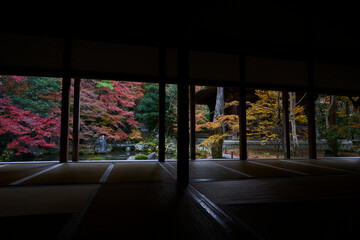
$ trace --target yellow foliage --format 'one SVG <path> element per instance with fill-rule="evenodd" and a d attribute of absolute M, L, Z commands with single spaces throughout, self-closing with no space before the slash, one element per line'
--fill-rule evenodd
<path fill-rule="evenodd" d="M 223 134 L 216 134 L 211 136 L 199 144 L 198 147 L 202 146 L 207 148 L 213 146 L 213 144 L 218 142 L 222 140 L 225 137 L 227 137 L 231 135 L 227 133 Z"/>
<path fill-rule="evenodd" d="M 140 139 L 142 138 L 141 133 L 138 129 L 132 129 L 132 131 L 129 135 L 129 138 L 132 139 Z"/>
<path fill-rule="evenodd" d="M 234 101 L 226 103 L 225 104 L 224 108 L 225 107 L 226 108 L 232 106 L 239 106 L 239 102 L 235 100 Z"/>

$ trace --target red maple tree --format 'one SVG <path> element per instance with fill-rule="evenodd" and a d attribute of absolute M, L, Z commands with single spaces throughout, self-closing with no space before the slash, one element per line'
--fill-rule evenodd
<path fill-rule="evenodd" d="M 0 76 L 0 135 L 6 136 L 6 149 L 13 149 L 16 155 L 30 152 L 30 148 L 47 147 L 55 147 L 58 142 L 60 134 L 60 111 L 59 107 L 55 107 L 48 113 L 47 117 L 41 117 L 39 113 L 35 113 L 30 110 L 25 110 L 14 104 L 9 94 L 16 96 L 20 96 L 24 95 L 24 92 L 29 89 L 28 77 L 16 76 Z"/>
<path fill-rule="evenodd" d="M 52 114 L 45 118 L 40 117 L 39 114 L 35 114 L 28 110 L 23 110 L 12 104 L 10 98 L 4 94 L 2 98 L 0 98 L 0 135 L 7 134 L 11 140 L 6 147 L 8 149 L 16 149 L 16 155 L 20 155 L 22 153 L 28 153 L 30 147 L 55 147 L 57 138 L 60 134 L 59 116 Z"/>
<path fill-rule="evenodd" d="M 136 132 L 139 126 L 135 118 L 134 110 L 137 100 L 143 96 L 141 85 L 141 83 L 132 82 L 110 81 L 82 80 L 81 91 L 81 139 L 85 141 L 93 140 L 93 138 L 102 135 L 106 135 L 108 140 L 116 141 L 128 138 Z"/>
<path fill-rule="evenodd" d="M 61 112 L 60 108 L 61 90 L 61 79 L 49 79 L 39 78 L 30 80 L 26 77 L 12 76 L 0 76 L 0 135 L 5 142 L 5 149 L 14 149 L 16 156 L 25 153 L 29 153 L 31 149 L 46 148 L 53 148 L 58 145 L 60 136 L 60 124 Z M 87 80 L 83 79 L 81 89 L 81 139 L 85 142 L 92 143 L 99 135 L 106 135 L 108 140 L 116 141 L 139 136 L 138 123 L 135 118 L 135 112 L 136 104 L 143 95 L 143 90 L 140 83 L 132 82 Z M 48 105 L 48 103 L 52 103 L 50 107 L 44 112 L 42 107 Z M 26 104 L 26 100 L 35 105 L 31 107 Z M 70 118 L 70 134 L 72 131 L 72 118 Z M 23 103 L 19 105 L 14 99 Z M 70 92 L 73 93 L 73 86 Z"/>

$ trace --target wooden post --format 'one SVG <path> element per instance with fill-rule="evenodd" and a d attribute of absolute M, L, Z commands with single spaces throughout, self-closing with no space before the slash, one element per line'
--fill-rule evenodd
<path fill-rule="evenodd" d="M 72 156 L 72 161 L 76 163 L 79 159 L 79 142 L 80 122 L 80 99 L 81 79 L 75 77 L 74 82 L 74 98 L 73 117 L 73 137 Z"/>
<path fill-rule="evenodd" d="M 159 97 L 158 106 L 159 116 L 158 114 L 159 120 L 159 137 L 158 142 L 159 146 L 158 147 L 159 151 L 158 160 L 160 162 L 165 162 L 165 116 L 166 112 L 165 105 L 165 95 L 166 87 L 165 83 L 166 67 L 166 50 L 164 47 L 160 47 L 159 50 L 159 75 L 160 79 L 159 84 Z"/>
<path fill-rule="evenodd" d="M 316 132 L 315 111 L 315 107 L 314 90 L 313 85 L 314 87 L 314 75 L 313 62 L 310 60 L 308 63 L 308 88 L 306 94 L 307 94 L 308 124 L 308 144 L 309 158 L 311 159 L 315 159 L 317 158 L 316 145 Z"/>
<path fill-rule="evenodd" d="M 239 101 L 239 112 L 238 110 L 239 118 L 239 159 L 242 160 L 247 160 L 247 141 L 246 120 L 246 69 L 246 60 L 245 56 L 241 55 L 240 58 L 240 72 Z"/>
<path fill-rule="evenodd" d="M 306 94 L 307 94 L 308 124 L 308 143 L 309 159 L 317 159 L 316 146 L 316 130 L 315 115 L 315 111 L 314 77 L 314 65 L 313 61 L 314 57 L 314 38 L 313 19 L 311 11 L 306 11 L 305 18 L 304 17 L 305 23 L 304 21 L 305 38 L 304 38 L 306 46 L 308 53 L 308 84 Z"/>
<path fill-rule="evenodd" d="M 60 148 L 60 163 L 64 163 L 68 162 L 69 144 L 69 120 L 70 102 L 69 104 L 70 94 L 71 78 L 70 74 L 71 62 L 71 54 L 72 42 L 69 37 L 65 37 L 64 40 L 63 63 L 63 70 L 64 72 L 62 80 L 62 92 L 61 113 L 61 117 Z"/>
<path fill-rule="evenodd" d="M 188 49 L 184 47 L 180 47 L 178 50 L 178 91 L 178 100 L 177 98 L 178 106 L 178 126 L 177 133 L 178 131 L 177 148 L 177 180 L 180 184 L 185 185 L 188 183 L 189 179 L 189 85 L 188 87 L 189 79 L 189 53 Z"/>
<path fill-rule="evenodd" d="M 316 132 L 315 113 L 314 93 L 312 90 L 308 90 L 310 91 L 307 91 L 307 98 L 308 118 L 308 143 L 309 149 L 308 147 L 309 154 L 309 158 L 311 159 L 315 159 L 317 158 L 316 145 Z"/>
<path fill-rule="evenodd" d="M 69 142 L 69 109 L 70 105 L 69 102 L 70 92 L 71 78 L 69 76 L 62 78 L 62 95 L 61 116 L 61 124 L 60 145 L 60 163 L 64 163 L 68 162 Z"/>
<path fill-rule="evenodd" d="M 283 121 L 284 139 L 285 143 L 284 156 L 286 159 L 290 159 L 291 156 L 290 155 L 291 151 L 290 146 L 290 135 L 289 116 L 289 96 L 287 91 L 283 91 L 282 94 L 283 113 Z"/>
<path fill-rule="evenodd" d="M 196 147 L 195 128 L 196 123 L 195 116 L 195 85 L 190 85 L 190 159 L 192 160 L 196 160 Z"/>

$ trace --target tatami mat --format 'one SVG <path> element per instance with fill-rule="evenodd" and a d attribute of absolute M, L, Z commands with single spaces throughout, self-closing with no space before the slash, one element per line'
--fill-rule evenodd
<path fill-rule="evenodd" d="M 309 160 L 305 159 L 297 160 L 293 160 L 291 161 L 297 162 L 301 162 L 317 166 L 322 166 L 339 169 L 352 172 L 356 172 L 360 173 L 360 159 L 349 159 L 337 158 L 333 159 L 329 158 L 330 159 L 323 159 Z"/>
<path fill-rule="evenodd" d="M 229 239 L 220 226 L 201 208 L 196 204 L 186 191 L 178 187 L 176 183 L 166 182 L 129 182 L 127 183 L 105 184 L 99 191 L 92 204 L 83 218 L 82 222 L 77 230 L 74 234 L 74 239 L 151 239 L 164 240 L 175 239 L 198 240 L 208 240 Z"/>
<path fill-rule="evenodd" d="M 334 234 L 343 224 L 336 214 L 330 209 L 325 208 L 320 202 L 312 201 L 290 201 L 292 202 L 246 204 L 226 206 L 223 207 L 226 211 L 231 213 L 233 217 L 239 218 L 260 235 L 269 240 L 284 240 L 286 239 L 297 240 L 334 239 L 348 239 L 344 235 L 340 238 Z"/>
<path fill-rule="evenodd" d="M 246 178 L 247 176 L 231 169 L 222 167 L 222 165 L 221 164 L 217 164 L 207 161 L 201 161 L 197 162 L 190 162 L 189 166 L 190 170 L 189 172 L 190 178 L 191 179 L 231 179 L 235 178 L 237 179 Z"/>
<path fill-rule="evenodd" d="M 172 180 L 173 178 L 158 162 L 130 162 L 128 163 L 116 163 L 108 178 L 107 182 L 121 182 L 142 181 L 149 181 L 168 180 Z"/>
<path fill-rule="evenodd" d="M 92 238 L 130 239 L 145 234 L 152 239 L 226 239 L 229 226 L 219 227 L 231 223 L 236 229 L 244 223 L 269 239 L 310 239 L 306 231 L 296 234 L 303 228 L 309 228 L 315 237 L 325 236 L 330 237 L 333 227 L 331 219 L 332 199 L 355 198 L 360 195 L 360 159 L 276 160 L 256 160 L 243 161 L 235 160 L 189 161 L 190 182 L 186 189 L 176 183 L 177 161 L 171 161 L 160 163 L 153 161 L 103 162 L 57 163 L 36 163 L 16 164 L 12 163 L 0 165 L 0 223 L 15 222 L 19 221 L 21 226 L 26 226 L 27 219 L 34 222 L 29 223 L 31 236 L 36 236 L 36 231 L 31 230 L 37 226 L 36 220 L 53 219 L 62 227 L 50 228 L 43 239 L 50 235 L 73 236 L 77 239 Z M 316 221 L 323 222 L 322 227 L 329 227 L 329 234 L 321 235 L 313 225 Z M 318 210 L 318 201 L 327 206 L 325 214 Z M 304 218 L 308 215 L 313 218 L 304 225 L 297 217 Z M 345 221 L 341 228 L 356 225 Z M 5 232 L 5 236 L 15 236 L 12 230 Z M 360 214 L 359 208 L 355 217 L 348 217 L 356 221 Z M 346 218 L 346 214 L 340 213 L 337 217 Z M 290 231 L 281 231 L 284 226 Z M 299 228 L 288 223 L 299 224 Z M 351 212 L 351 207 L 343 211 Z M 348 201 L 341 202 L 347 206 Z M 76 221 L 79 225 L 73 225 Z"/>
<path fill-rule="evenodd" d="M 344 174 L 344 172 L 339 171 L 335 169 L 323 168 L 319 166 L 313 165 L 297 164 L 292 160 L 283 161 L 281 160 L 257 160 L 256 162 L 273 166 L 298 172 L 310 175 L 323 175 L 340 174 Z"/>
<path fill-rule="evenodd" d="M 190 179 L 214 180 L 219 179 L 240 179 L 250 177 L 258 178 L 269 177 L 287 177 L 307 175 L 333 175 L 355 173 L 350 171 L 355 163 L 349 162 L 333 162 L 325 160 L 250 160 L 246 161 L 234 160 L 219 160 L 217 161 L 211 160 L 209 161 L 191 161 L 189 164 L 189 171 Z M 177 162 L 168 162 L 165 166 L 174 173 L 176 173 Z"/>
<path fill-rule="evenodd" d="M 248 177 L 242 173 L 229 168 L 223 167 L 221 165 L 207 161 L 193 161 L 189 162 L 189 178 L 192 179 L 206 179 L 210 180 L 223 179 L 240 179 Z M 177 166 L 177 162 L 169 162 L 168 164 L 170 165 L 173 170 L 175 170 Z"/>
<path fill-rule="evenodd" d="M 283 178 L 263 179 L 248 179 L 242 180 L 192 183 L 197 189 L 217 204 L 225 205 L 251 203 L 266 202 L 300 200 L 305 200 L 311 198 L 317 198 L 358 195 L 360 192 L 360 176 L 356 175 L 332 175 L 327 176 L 312 176 L 287 178 L 285 182 Z"/>
<path fill-rule="evenodd" d="M 0 217 L 1 235 L 1 240 L 13 240 L 24 239 L 49 240 L 56 239 L 56 237 L 61 231 L 67 223 L 71 218 L 72 214 L 41 214 L 39 215 L 28 215 L 16 216 Z"/>
<path fill-rule="evenodd" d="M 269 166 L 257 164 L 249 161 L 218 161 L 216 162 L 227 167 L 240 171 L 253 177 L 261 177 L 288 176 L 297 176 L 302 174 L 290 171 L 286 171 L 286 169 L 282 169 L 276 168 Z"/>
<path fill-rule="evenodd" d="M 80 185 L 74 186 L 70 185 L 62 186 L 56 185 L 58 186 L 33 186 L 11 187 L 0 187 L 0 217 L 8 216 L 27 215 L 56 214 L 72 213 L 81 211 L 87 201 L 95 189 L 97 185 Z"/>
<path fill-rule="evenodd" d="M 55 184 L 67 184 L 74 183 L 72 184 L 83 183 L 98 183 L 100 179 L 108 167 L 112 163 L 65 163 L 58 167 L 40 175 L 32 178 L 22 183 L 22 185 L 32 185 Z"/>
<path fill-rule="evenodd" d="M 55 165 L 57 163 L 34 163 L 14 164 L 12 163 L 0 168 L 0 185 L 7 185 L 24 178 L 41 171 Z"/>

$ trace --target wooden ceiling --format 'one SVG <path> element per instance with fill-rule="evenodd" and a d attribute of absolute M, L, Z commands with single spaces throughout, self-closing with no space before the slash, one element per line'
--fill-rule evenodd
<path fill-rule="evenodd" d="M 242 52 L 249 56 L 272 57 L 300 60 L 311 57 L 322 61 L 351 63 L 358 62 L 359 44 L 359 15 L 354 6 L 344 1 L 332 5 L 328 2 L 321 4 L 316 1 L 235 1 L 225 0 L 223 1 L 194 1 L 190 4 L 174 2 L 168 5 L 151 3 L 145 5 L 138 3 L 122 3 L 118 6 L 105 6 L 100 3 L 90 6 L 80 6 L 76 9 L 71 8 L 70 12 L 56 12 L 48 11 L 30 12 L 25 15 L 16 15 L 16 18 L 25 19 L 17 24 L 13 21 L 11 25 L 4 25 L 0 31 L 81 39 L 106 41 L 147 45 L 165 45 L 169 47 L 175 47 L 181 44 L 188 44 L 191 49 L 232 53 Z"/>

